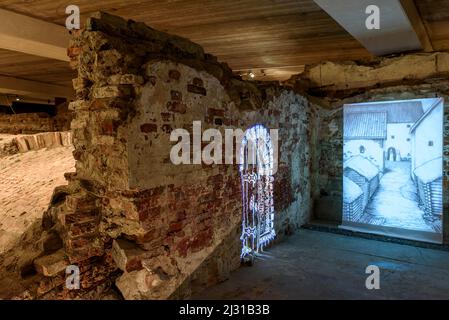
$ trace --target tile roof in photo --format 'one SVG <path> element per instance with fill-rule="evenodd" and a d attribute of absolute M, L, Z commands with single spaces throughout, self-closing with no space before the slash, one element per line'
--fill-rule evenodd
<path fill-rule="evenodd" d="M 387 112 L 352 112 L 350 113 L 346 113 L 344 119 L 344 139 L 386 139 L 387 133 Z"/>
<path fill-rule="evenodd" d="M 345 114 L 355 112 L 387 112 L 387 123 L 414 123 L 420 119 L 424 113 L 423 109 L 422 102 L 418 100 L 411 100 L 409 101 L 390 102 L 382 103 L 371 103 L 367 104 L 347 105 L 345 107 Z"/>

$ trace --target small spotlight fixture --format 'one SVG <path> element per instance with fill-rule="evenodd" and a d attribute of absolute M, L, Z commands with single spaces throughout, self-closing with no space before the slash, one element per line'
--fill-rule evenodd
<path fill-rule="evenodd" d="M 20 100 L 19 96 L 16 96 L 15 100 L 17 101 L 21 101 Z"/>
<path fill-rule="evenodd" d="M 250 78 L 255 78 L 255 74 L 253 72 L 249 72 L 249 74 L 248 74 Z"/>

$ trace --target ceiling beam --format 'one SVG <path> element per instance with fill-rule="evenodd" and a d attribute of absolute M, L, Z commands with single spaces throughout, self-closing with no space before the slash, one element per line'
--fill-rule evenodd
<path fill-rule="evenodd" d="M 423 22 L 420 14 L 415 4 L 414 0 L 400 0 L 401 5 L 409 19 L 410 22 L 414 30 L 420 41 L 425 52 L 433 52 L 434 50 L 432 43 L 429 36 L 426 28 Z"/>
<path fill-rule="evenodd" d="M 69 87 L 62 86 L 34 81 L 15 78 L 14 77 L 2 76 L 0 74 L 0 93 L 21 95 L 28 96 L 36 98 L 49 99 L 53 99 L 54 97 L 58 97 L 73 98 L 74 94 L 73 89 Z"/>
<path fill-rule="evenodd" d="M 423 46 L 402 5 L 399 0 L 342 0 L 338 1 L 332 0 L 313 0 L 349 33 L 356 39 L 371 53 L 378 56 L 396 53 L 411 51 L 422 50 Z M 366 8 L 371 5 L 375 5 L 379 7 L 380 29 L 368 29 L 366 25 L 366 20 L 370 15 L 366 13 Z M 416 11 L 414 16 L 418 15 Z"/>
<path fill-rule="evenodd" d="M 65 61 L 69 61 L 67 54 L 67 49 L 70 37 L 68 30 L 64 27 L 2 9 L 0 9 L 0 48 L 53 59 Z"/>

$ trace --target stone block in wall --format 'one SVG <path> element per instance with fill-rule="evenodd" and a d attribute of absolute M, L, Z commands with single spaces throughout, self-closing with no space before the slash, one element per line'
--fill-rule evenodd
<path fill-rule="evenodd" d="M 65 275 L 57 275 L 53 277 L 45 277 L 41 282 L 40 280 L 39 285 L 37 289 L 37 293 L 38 297 L 39 297 L 62 285 L 65 283 Z"/>
<path fill-rule="evenodd" d="M 109 85 L 111 86 L 107 86 L 96 88 L 94 89 L 93 93 L 93 97 L 98 99 L 103 98 L 127 97 L 131 96 L 133 91 L 132 87 L 128 85 Z"/>
<path fill-rule="evenodd" d="M 72 85 L 75 91 L 77 91 L 86 88 L 88 82 L 83 78 L 74 78 L 76 79 L 72 79 Z"/>
<path fill-rule="evenodd" d="M 19 136 L 13 139 L 13 142 L 18 146 L 18 151 L 22 153 L 24 152 L 46 148 L 51 148 L 63 146 L 72 146 L 72 137 L 71 132 L 47 132 L 33 135 L 29 135 Z"/>
<path fill-rule="evenodd" d="M 449 54 L 447 53 L 437 53 L 437 71 L 440 73 L 448 74 L 449 72 Z"/>
<path fill-rule="evenodd" d="M 134 243 L 123 239 L 117 239 L 113 241 L 112 250 L 112 256 L 114 260 L 117 265 L 122 271 L 129 272 L 142 269 L 142 260 L 145 250 L 143 250 L 138 246 Z"/>
<path fill-rule="evenodd" d="M 71 132 L 67 131 L 68 132 L 59 132 L 60 137 L 62 146 L 71 146 L 72 144 L 72 136 Z"/>
<path fill-rule="evenodd" d="M 89 103 L 85 100 L 75 100 L 71 102 L 70 102 L 68 106 L 69 110 L 75 111 L 84 110 L 88 109 L 89 105 Z"/>
<path fill-rule="evenodd" d="M 150 271 L 146 269 L 141 269 L 129 273 L 125 273 L 116 281 L 116 285 L 126 300 L 132 300 L 163 299 L 167 299 L 173 290 L 170 290 L 173 285 L 167 285 L 167 281 L 162 278 L 159 274 Z"/>
<path fill-rule="evenodd" d="M 117 74 L 109 77 L 107 81 L 110 85 L 140 85 L 144 83 L 144 80 L 142 76 L 133 74 L 128 74 L 120 75 L 122 74 Z"/>
<path fill-rule="evenodd" d="M 65 242 L 65 250 L 71 264 L 76 264 L 87 260 L 93 257 L 102 257 L 105 253 L 105 249 L 103 241 L 101 238 L 94 236 L 90 236 L 86 237 L 81 237 L 74 239 L 67 239 Z"/>
<path fill-rule="evenodd" d="M 56 276 L 60 272 L 64 271 L 69 264 L 69 262 L 65 254 L 64 250 L 60 250 L 52 254 L 38 258 L 33 262 L 37 272 L 45 276 L 50 277 Z"/>

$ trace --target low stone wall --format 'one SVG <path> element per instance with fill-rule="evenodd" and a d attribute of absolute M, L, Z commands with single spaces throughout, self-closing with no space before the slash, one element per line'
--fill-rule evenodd
<path fill-rule="evenodd" d="M 30 134 L 42 132 L 65 131 L 70 130 L 70 123 L 73 118 L 73 112 L 68 110 L 68 103 L 63 103 L 55 107 L 56 116 L 51 116 L 48 114 L 43 112 L 39 113 L 29 113 L 7 114 L 0 114 L 0 133 L 17 134 Z"/>
<path fill-rule="evenodd" d="M 55 131 L 55 126 L 54 119 L 45 113 L 22 113 L 20 114 L 11 114 L 13 115 L 0 114 L 0 133 L 6 133 L 15 134 L 44 132 L 48 132 Z"/>
<path fill-rule="evenodd" d="M 17 135 L 5 134 L 0 134 L 0 157 L 11 155 L 15 154 L 19 152 L 17 144 L 13 141 L 16 136 Z"/>
<path fill-rule="evenodd" d="M 21 153 L 34 150 L 64 146 L 72 146 L 72 135 L 70 131 L 64 132 L 49 132 L 41 133 L 30 135 L 4 135 L 3 139 L 6 139 L 6 141 L 1 141 L 0 146 L 0 156 L 12 155 L 20 152 Z"/>
<path fill-rule="evenodd" d="M 47 132 L 31 135 L 21 135 L 15 138 L 11 141 L 16 145 L 19 152 L 25 152 L 29 151 L 62 146 L 72 146 L 72 136 L 71 132 Z"/>

